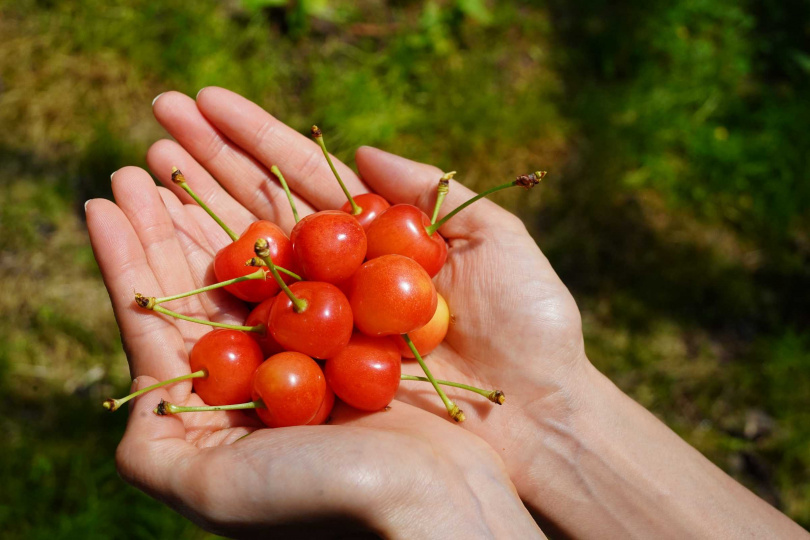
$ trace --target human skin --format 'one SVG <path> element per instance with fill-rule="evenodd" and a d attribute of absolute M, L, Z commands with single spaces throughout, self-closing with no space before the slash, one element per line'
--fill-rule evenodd
<path fill-rule="evenodd" d="M 435 429 L 423 443 L 449 446 L 458 433 L 464 450 L 485 440 L 499 457 L 525 505 L 537 519 L 563 534 L 578 537 L 791 537 L 805 534 L 798 526 L 731 479 L 598 373 L 586 358 L 577 304 L 518 219 L 489 201 L 480 201 L 448 222 L 439 232 L 449 241 L 447 263 L 434 279 L 438 291 L 446 298 L 454 318 L 445 342 L 426 358 L 436 377 L 506 391 L 507 403 L 499 408 L 453 389 L 446 390 L 468 416 L 462 427 L 453 425 L 430 387 L 404 383 L 390 412 L 354 418 L 351 422 L 385 422 L 381 418 L 407 414 L 389 427 L 398 430 Z M 201 330 L 133 310 L 130 297 L 138 272 L 120 284 L 116 274 L 121 264 L 105 264 L 100 244 L 104 229 L 125 227 L 128 217 L 147 256 L 169 240 L 172 217 L 176 228 L 174 238 L 186 255 L 189 272 L 182 280 L 158 260 L 138 266 L 155 272 L 147 290 L 172 292 L 194 288 L 206 278 L 206 251 L 220 248 L 228 239 L 200 209 L 181 205 L 192 201 L 169 180 L 173 164 L 183 170 L 191 186 L 236 230 L 257 218 L 272 219 L 288 232 L 294 223 L 283 194 L 266 170 L 275 163 L 284 171 L 302 214 L 343 205 L 343 196 L 315 144 L 238 95 L 219 88 L 205 88 L 195 100 L 174 92 L 163 94 L 154 104 L 156 118 L 178 142 L 160 141 L 150 149 L 147 160 L 151 169 L 174 194 L 163 191 L 134 209 L 118 175 L 135 175 L 131 169 L 117 172 L 112 184 L 123 211 L 120 222 L 94 225 L 93 211 L 114 213 L 113 204 L 95 201 L 87 208 L 91 236 L 127 345 L 134 373 L 164 379 L 187 372 L 182 354 Z M 356 161 L 362 181 L 346 165 L 335 163 L 352 194 L 375 191 L 392 203 L 413 203 L 427 213 L 432 209 L 439 169 L 366 147 L 357 150 Z M 197 416 L 193 419 L 170 419 L 178 425 L 175 437 L 202 432 L 211 434 L 206 440 L 226 440 L 245 430 L 237 416 Z M 233 300 L 214 294 L 188 300 L 178 311 L 236 323 L 243 314 Z M 148 343 L 169 326 L 180 334 L 173 360 L 133 360 L 138 351 L 127 335 Z M 125 477 L 162 499 L 175 500 L 182 486 L 176 484 L 169 492 L 149 482 L 151 469 L 131 466 L 132 454 L 121 451 L 119 462 Z M 441 214 L 447 213 L 473 194 L 453 180 Z M 406 403 L 435 413 L 430 422 L 418 427 L 401 423 L 425 416 Z M 168 389 L 174 399 L 189 397 L 186 383 Z M 273 435 L 262 431 L 230 446 Z M 418 365 L 405 363 L 402 371 L 418 374 Z M 159 427 L 151 416 L 143 434 Z M 382 500 L 364 499 L 363 504 L 387 506 Z M 160 196 L 170 217 L 159 216 Z M 126 449 L 131 436 L 128 430 L 121 447 Z M 500 517 L 498 523 L 505 527 L 509 518 Z M 238 500 L 238 488 L 228 494 Z M 505 171 L 506 178 L 522 171 Z"/>

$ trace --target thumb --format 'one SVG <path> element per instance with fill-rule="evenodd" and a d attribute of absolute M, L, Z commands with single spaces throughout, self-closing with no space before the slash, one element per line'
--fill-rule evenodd
<path fill-rule="evenodd" d="M 131 404 L 127 427 L 123 438 L 116 452 L 116 462 L 119 473 L 125 480 L 142 490 L 155 496 L 165 497 L 172 484 L 172 477 L 176 472 L 179 461 L 196 449 L 185 440 L 186 430 L 181 419 L 174 416 L 158 416 L 153 411 L 161 400 L 170 400 L 170 396 L 165 388 L 159 388 L 133 399 Z M 134 380 L 132 386 L 132 392 L 157 383 L 156 379 L 142 375 Z"/>
<path fill-rule="evenodd" d="M 394 204 L 402 203 L 415 205 L 430 216 L 434 207 L 438 182 L 444 173 L 436 167 L 407 159 L 372 147 L 365 146 L 358 149 L 355 158 L 359 173 L 370 188 Z M 498 228 L 518 220 L 512 214 L 490 201 L 483 199 L 458 214 L 441 227 L 440 231 L 442 235 L 448 238 L 468 236 L 470 232 L 482 229 Z M 449 190 L 439 215 L 440 218 L 475 195 L 473 191 L 456 181 L 451 179 Z"/>

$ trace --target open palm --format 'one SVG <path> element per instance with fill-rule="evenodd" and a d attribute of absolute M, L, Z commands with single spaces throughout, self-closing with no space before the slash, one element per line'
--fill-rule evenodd
<path fill-rule="evenodd" d="M 486 513 L 513 515 L 506 523 L 526 522 L 526 511 L 518 501 L 499 457 L 478 437 L 418 408 L 397 401 L 390 411 L 364 416 L 338 406 L 332 425 L 255 431 L 259 425 L 245 413 L 201 413 L 161 419 L 150 412 L 160 397 L 182 404 L 199 404 L 187 381 L 137 399 L 117 457 L 122 474 L 133 483 L 210 528 L 234 534 L 274 527 L 296 526 L 305 519 L 311 531 L 345 520 L 394 536 L 398 531 L 439 533 L 444 526 L 458 531 L 458 523 L 478 534 L 493 533 L 492 523 L 504 523 L 504 517 L 486 521 Z M 171 294 L 213 282 L 210 265 L 214 253 L 229 240 L 206 215 L 165 188 L 156 188 L 144 170 L 126 167 L 113 176 L 113 189 L 117 204 L 97 199 L 86 205 L 92 244 L 111 297 L 137 387 L 189 372 L 188 351 L 207 328 L 141 311 L 133 304 L 133 289 L 151 295 Z M 149 154 L 150 165 L 165 183 L 173 165 L 182 168 L 194 189 L 237 231 L 258 217 L 273 220 L 289 231 L 294 223 L 277 186 L 268 181 L 265 156 L 241 149 L 235 133 L 203 116 L 193 101 L 176 93 L 160 98 L 156 112 L 166 103 L 171 108 L 158 118 L 189 151 L 167 140 L 154 145 Z M 252 120 L 266 123 L 258 132 L 246 125 L 237 129 L 277 156 L 272 161 L 288 173 L 302 214 L 339 205 L 339 194 L 313 155 L 291 131 L 268 116 L 255 118 L 254 111 L 244 110 Z M 179 300 L 170 307 L 185 314 L 223 322 L 242 323 L 246 307 L 223 292 Z M 411 522 L 409 514 L 425 506 L 447 509 L 448 516 L 429 522 Z M 225 104 L 244 109 L 253 105 L 224 90 L 208 89 L 204 94 L 216 92 Z M 359 193 L 368 189 L 345 170 L 350 189 Z M 441 370 L 456 358 L 443 351 Z M 223 190 L 201 166 L 200 162 L 221 180 Z M 493 500 L 480 504 L 494 488 Z M 276 137 L 276 145 L 263 143 Z"/>

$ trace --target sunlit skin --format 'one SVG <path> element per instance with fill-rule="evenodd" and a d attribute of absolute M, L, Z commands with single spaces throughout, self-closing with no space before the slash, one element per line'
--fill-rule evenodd
<path fill-rule="evenodd" d="M 278 294 L 268 317 L 267 326 L 273 337 L 285 350 L 299 352 L 312 357 L 322 359 L 331 357 L 348 344 L 352 331 L 352 310 L 346 296 L 336 287 L 328 283 L 318 282 L 299 282 L 290 285 L 290 289 L 295 296 L 305 301 L 308 305 L 304 311 L 298 312 L 289 297 L 282 292 Z"/>
<path fill-rule="evenodd" d="M 373 337 L 355 332 L 347 346 L 336 355 L 327 360 L 324 371 L 328 383 L 338 397 L 347 404 L 359 410 L 368 411 L 377 411 L 388 405 L 394 398 L 400 383 L 401 367 L 401 357 L 393 340 L 388 337 Z"/>
<path fill-rule="evenodd" d="M 283 352 L 268 358 L 255 372 L 251 391 L 253 400 L 261 400 L 266 407 L 256 409 L 257 414 L 265 425 L 274 428 L 304 425 L 312 421 L 320 409 L 326 395 L 326 383 L 321 367 L 311 358 L 298 352 Z"/>
<path fill-rule="evenodd" d="M 207 377 L 193 379 L 193 389 L 205 403 L 215 405 L 226 405 L 246 402 L 251 399 L 251 383 L 256 370 L 266 357 L 255 341 L 245 332 L 223 329 L 216 329 L 206 334 L 194 345 L 189 356 L 189 364 L 192 372 L 204 369 L 208 373 Z"/>
<path fill-rule="evenodd" d="M 352 279 L 349 298 L 354 318 L 354 324 L 361 332 L 372 336 L 395 335 L 410 332 L 427 324 L 435 312 L 437 301 L 436 289 L 428 275 L 420 265 L 411 259 L 400 255 L 386 255 L 367 262 L 357 271 Z"/>
<path fill-rule="evenodd" d="M 320 425 L 324 423 L 329 419 L 335 404 L 335 394 L 327 382 L 326 387 L 325 395 L 318 411 L 315 415 L 306 425 Z"/>
<path fill-rule="evenodd" d="M 450 312 L 447 303 L 441 294 L 437 294 L 437 305 L 435 313 L 429 322 L 424 326 L 408 333 L 409 336 L 420 355 L 424 356 L 430 353 L 443 342 L 448 331 L 450 323 Z M 395 341 L 402 356 L 408 358 L 415 358 L 412 352 L 401 336 L 394 336 L 391 338 Z"/>
<path fill-rule="evenodd" d="M 277 265 L 290 270 L 295 271 L 296 266 L 291 242 L 281 228 L 270 221 L 260 220 L 249 225 L 239 238 L 234 242 L 225 246 L 217 252 L 214 261 L 214 271 L 219 282 L 253 273 L 257 269 L 245 265 L 246 261 L 254 256 L 253 246 L 257 238 L 263 237 L 268 241 L 272 260 Z M 279 287 L 268 273 L 266 280 L 255 280 L 237 283 L 224 288 L 242 300 L 254 303 L 258 303 L 273 296 L 279 291 Z M 287 283 L 291 283 L 293 279 L 284 274 L 284 278 Z"/>
<path fill-rule="evenodd" d="M 245 326 L 267 325 L 268 319 L 273 305 L 276 299 L 275 297 L 271 297 L 258 304 L 248 315 L 244 323 Z M 247 334 L 260 346 L 265 358 L 284 351 L 284 349 L 273 337 L 272 332 L 266 329 L 264 333 L 251 332 Z M 269 280 L 272 277 L 267 276 Z"/>
<path fill-rule="evenodd" d="M 349 279 L 365 260 L 366 252 L 366 234 L 361 224 L 352 215 L 336 210 L 327 210 L 307 216 L 300 220 L 292 230 L 290 238 L 298 265 L 307 280 L 338 284 Z"/>
<path fill-rule="evenodd" d="M 354 216 L 366 231 L 378 216 L 391 206 L 384 198 L 377 194 L 371 193 L 365 193 L 353 196 L 355 202 L 361 209 L 360 213 Z M 346 201 L 340 209 L 344 212 L 352 214 L 352 208 L 350 202 Z"/>
<path fill-rule="evenodd" d="M 578 306 L 519 219 L 487 200 L 442 225 L 441 233 L 449 242 L 447 263 L 435 282 L 453 310 L 454 320 L 445 341 L 431 353 L 429 364 L 436 378 L 505 389 L 510 399 L 500 408 L 461 391 L 447 390 L 463 405 L 468 418 L 461 428 L 447 419 L 445 408 L 423 386 L 402 384 L 390 410 L 383 414 L 361 414 L 337 402 L 329 425 L 258 431 L 248 415 L 219 412 L 157 417 L 150 413 L 161 398 L 188 405 L 202 404 L 187 381 L 136 398 L 116 458 L 120 476 L 210 530 L 235 536 L 354 534 L 363 529 L 391 538 L 542 538 L 525 505 L 567 537 L 798 537 L 807 533 L 719 470 L 601 375 L 586 359 Z M 199 326 L 167 320 L 131 307 L 132 290 L 188 290 L 207 282 L 208 256 L 229 241 L 215 223 L 196 207 L 184 206 L 174 193 L 156 187 L 147 172 L 129 166 L 114 173 L 111 189 L 118 204 L 94 198 L 85 206 L 91 242 L 118 321 L 137 391 L 163 379 L 189 374 L 187 347 L 203 334 Z M 318 146 L 249 101 L 223 88 L 204 88 L 195 100 L 178 92 L 166 92 L 155 101 L 154 114 L 176 141 L 158 141 L 146 157 L 158 180 L 184 198 L 169 176 L 173 163 L 194 179 L 201 195 L 236 229 L 258 217 L 293 226 L 289 209 L 273 203 L 285 197 L 263 171 L 275 164 L 287 171 L 302 214 L 341 206 L 345 201 L 328 166 L 310 167 Z M 375 191 L 393 203 L 409 203 L 431 212 L 439 169 L 364 146 L 354 156 L 361 179 L 342 163 L 336 163 L 351 193 Z M 178 309 L 219 320 L 243 321 L 247 312 L 227 295 L 211 295 L 207 303 L 184 302 Z M 456 208 L 473 194 L 453 180 L 444 208 Z M 191 222 L 202 234 L 184 235 Z M 408 362 L 403 368 L 418 375 L 418 365 Z"/>
<path fill-rule="evenodd" d="M 430 217 L 417 207 L 405 204 L 397 204 L 384 211 L 370 226 L 367 231 L 367 259 L 372 259 L 389 254 L 397 254 L 406 256 L 415 260 L 426 270 L 431 277 L 435 276 L 444 265 L 447 257 L 447 244 L 444 238 L 437 232 L 429 235 L 425 228 L 431 226 Z"/>

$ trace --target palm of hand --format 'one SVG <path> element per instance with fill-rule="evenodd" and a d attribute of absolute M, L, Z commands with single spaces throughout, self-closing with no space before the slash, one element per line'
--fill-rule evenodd
<path fill-rule="evenodd" d="M 369 503 L 427 488 L 435 474 L 469 476 L 469 468 L 493 476 L 503 476 L 503 463 L 478 437 L 434 415 L 397 401 L 386 413 L 358 415 L 337 407 L 332 425 L 259 431 L 232 445 L 258 425 L 244 413 L 203 413 L 158 419 L 149 412 L 161 396 L 182 404 L 199 404 L 188 382 L 142 397 L 136 403 L 117 458 L 123 474 L 133 483 L 202 519 L 229 528 L 224 516 L 256 513 L 266 525 L 303 511 L 322 516 L 344 513 L 353 504 L 356 516 Z M 451 242 L 448 262 L 436 281 L 456 317 L 446 343 L 428 357 L 437 377 L 500 387 L 528 404 L 535 384 L 553 380 L 543 373 L 566 367 L 563 359 L 577 358 L 582 347 L 575 304 L 518 220 L 485 200 L 481 208 L 458 216 L 441 230 Z M 227 239 L 197 207 L 182 204 L 183 192 L 154 187 L 145 172 L 130 167 L 115 174 L 112 187 L 119 205 L 95 200 L 88 208 L 88 222 L 93 246 L 114 306 L 134 375 L 168 379 L 188 372 L 188 349 L 207 330 L 183 321 L 168 321 L 132 306 L 132 287 L 149 294 L 172 293 L 211 283 L 210 261 Z M 162 97 L 155 106 L 156 116 L 182 145 L 162 140 L 151 148 L 147 160 L 160 179 L 172 188 L 168 175 L 173 164 L 181 168 L 197 191 L 237 231 L 258 216 L 275 220 L 288 231 L 293 224 L 279 187 L 269 182 L 266 170 L 274 162 L 287 174 L 301 214 L 341 205 L 340 194 L 311 144 L 250 103 L 226 91 L 211 88 L 200 94 L 197 103 L 175 93 Z M 365 149 L 356 158 L 367 183 L 393 202 L 415 202 L 427 211 L 437 170 Z M 224 293 L 184 299 L 171 308 L 192 316 L 241 324 L 246 314 L 242 305 Z M 453 392 L 452 397 L 464 399 L 472 430 L 489 440 L 500 436 L 499 418 L 483 421 L 494 405 Z M 264 491 L 273 508 L 251 508 L 243 495 L 252 489 Z M 424 406 L 428 385 L 401 391 L 400 398 Z M 369 189 L 344 166 L 338 165 L 350 191 L 358 193 Z M 467 197 L 469 191 L 455 185 L 446 203 L 450 209 Z M 312 486 L 324 485 L 321 504 L 314 511 Z M 442 409 L 439 400 L 432 394 L 430 410 Z M 202 166 L 217 176 L 226 190 L 217 185 Z M 353 501 L 336 495 L 351 489 Z M 139 387 L 152 383 L 148 377 L 141 378 Z"/>

